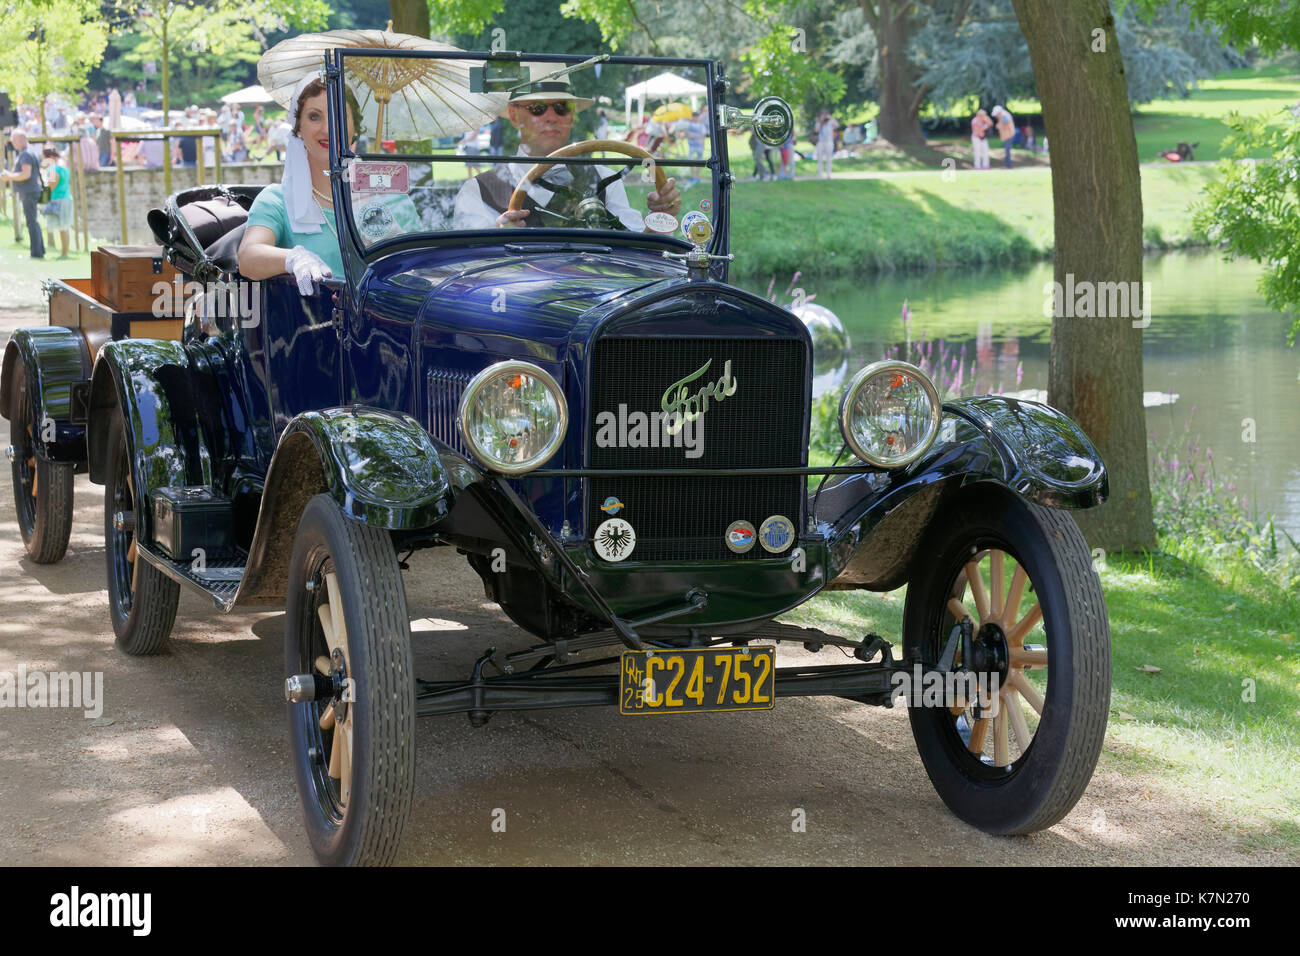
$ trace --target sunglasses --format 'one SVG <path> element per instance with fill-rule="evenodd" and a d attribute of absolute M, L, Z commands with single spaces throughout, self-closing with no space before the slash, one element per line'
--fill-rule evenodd
<path fill-rule="evenodd" d="M 531 102 L 533 103 L 523 104 L 529 113 L 535 117 L 539 117 L 544 115 L 548 109 L 554 109 L 555 113 L 558 117 L 565 117 L 570 113 L 571 109 L 569 102 L 561 101 L 562 102 L 551 103 Z"/>

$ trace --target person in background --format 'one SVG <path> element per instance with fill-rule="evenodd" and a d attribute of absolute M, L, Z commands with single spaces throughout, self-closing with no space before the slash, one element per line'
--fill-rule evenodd
<path fill-rule="evenodd" d="M 456 149 L 457 153 L 469 157 L 476 157 L 479 153 L 479 148 L 477 144 L 479 133 L 477 127 L 467 131 L 458 142 Z M 469 177 L 477 176 L 481 170 L 481 164 L 471 159 L 466 159 L 466 165 L 467 173 Z"/>
<path fill-rule="evenodd" d="M 989 169 L 989 148 L 987 138 L 987 134 L 994 124 L 986 112 L 981 107 L 971 120 L 971 139 L 973 155 L 972 164 L 974 169 Z"/>
<path fill-rule="evenodd" d="M 684 123 L 684 133 L 687 139 L 688 149 L 687 158 L 693 160 L 705 160 L 705 154 L 704 145 L 709 133 L 708 124 L 704 120 L 704 111 L 701 107 Z M 686 185 L 702 182 L 693 169 Z"/>
<path fill-rule="evenodd" d="M 781 148 L 781 159 L 782 165 L 780 174 L 780 178 L 794 180 L 795 140 L 793 130 Z"/>
<path fill-rule="evenodd" d="M 37 205 L 43 187 L 40 175 L 40 161 L 29 147 L 27 133 L 16 127 L 10 134 L 10 140 L 16 153 L 12 170 L 6 170 L 0 173 L 0 179 L 12 183 L 22 206 L 29 235 L 30 255 L 31 259 L 43 259 L 45 254 L 43 238 L 37 212 Z"/>
<path fill-rule="evenodd" d="M 503 151 L 504 139 L 505 121 L 503 117 L 497 116 L 489 125 L 489 152 L 493 155 L 500 155 Z"/>
<path fill-rule="evenodd" d="M 749 144 L 754 161 L 754 172 L 751 178 L 755 180 L 774 179 L 776 172 L 772 162 L 771 156 L 765 144 L 751 131 L 749 135 Z M 761 168 L 765 159 L 769 170 L 765 174 Z"/>
<path fill-rule="evenodd" d="M 604 108 L 599 108 L 597 115 L 597 119 L 594 132 L 594 138 L 600 140 L 607 139 L 609 132 L 609 124 Z"/>
<path fill-rule="evenodd" d="M 815 153 L 819 178 L 831 179 L 832 175 L 832 164 L 835 147 L 835 138 L 839 125 L 828 110 L 822 110 L 818 117 L 814 127 Z"/>
<path fill-rule="evenodd" d="M 103 167 L 113 165 L 112 150 L 112 139 L 111 134 L 100 114 L 96 113 L 91 115 L 91 122 L 98 152 L 98 166 Z"/>
<path fill-rule="evenodd" d="M 69 231 L 73 226 L 73 204 L 70 188 L 70 173 L 66 166 L 62 164 L 59 151 L 52 146 L 46 146 L 43 151 L 43 155 L 48 162 L 46 184 L 51 188 L 51 198 L 42 210 L 46 217 L 46 223 L 51 232 L 59 232 L 61 250 L 60 259 L 68 259 Z"/>
<path fill-rule="evenodd" d="M 1005 150 L 1005 168 L 1012 169 L 1012 148 L 1017 145 L 1024 145 L 1024 136 L 1022 132 L 1016 129 L 1013 116 L 1002 105 L 995 105 L 991 112 L 992 117 L 996 122 L 998 134 Z"/>

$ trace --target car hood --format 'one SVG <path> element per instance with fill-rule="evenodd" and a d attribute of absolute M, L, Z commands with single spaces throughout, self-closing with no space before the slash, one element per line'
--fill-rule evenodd
<path fill-rule="evenodd" d="M 401 266 L 385 271 L 383 262 L 376 264 L 368 289 L 369 304 L 381 312 L 400 308 L 406 315 L 417 309 L 425 336 L 444 334 L 454 338 L 460 347 L 473 349 L 475 344 L 503 355 L 516 351 L 500 340 L 526 337 L 534 354 L 538 345 L 546 342 L 560 349 L 575 325 L 595 310 L 611 309 L 629 296 L 662 283 L 681 282 L 685 277 L 684 265 L 662 258 L 656 250 L 620 250 L 607 247 L 567 248 L 542 246 L 527 247 L 495 246 L 440 255 L 402 256 Z"/>

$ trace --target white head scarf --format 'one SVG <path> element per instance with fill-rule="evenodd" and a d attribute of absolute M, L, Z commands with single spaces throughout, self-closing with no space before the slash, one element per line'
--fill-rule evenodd
<path fill-rule="evenodd" d="M 304 142 L 299 135 L 291 133 L 287 138 L 285 164 L 282 181 L 283 193 L 291 229 L 300 233 L 319 233 L 326 220 L 312 193 L 312 183 L 308 157 Z M 320 78 L 319 72 L 305 75 L 297 84 L 287 108 L 287 121 L 291 130 L 295 127 L 297 120 L 297 109 L 302 92 L 312 81 Z"/>

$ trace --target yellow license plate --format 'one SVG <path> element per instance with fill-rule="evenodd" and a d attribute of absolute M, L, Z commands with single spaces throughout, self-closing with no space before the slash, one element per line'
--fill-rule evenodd
<path fill-rule="evenodd" d="M 619 703 L 621 715 L 694 713 L 770 709 L 774 707 L 775 647 L 751 647 L 747 648 L 700 648 L 642 651 L 624 651 L 621 657 Z"/>

